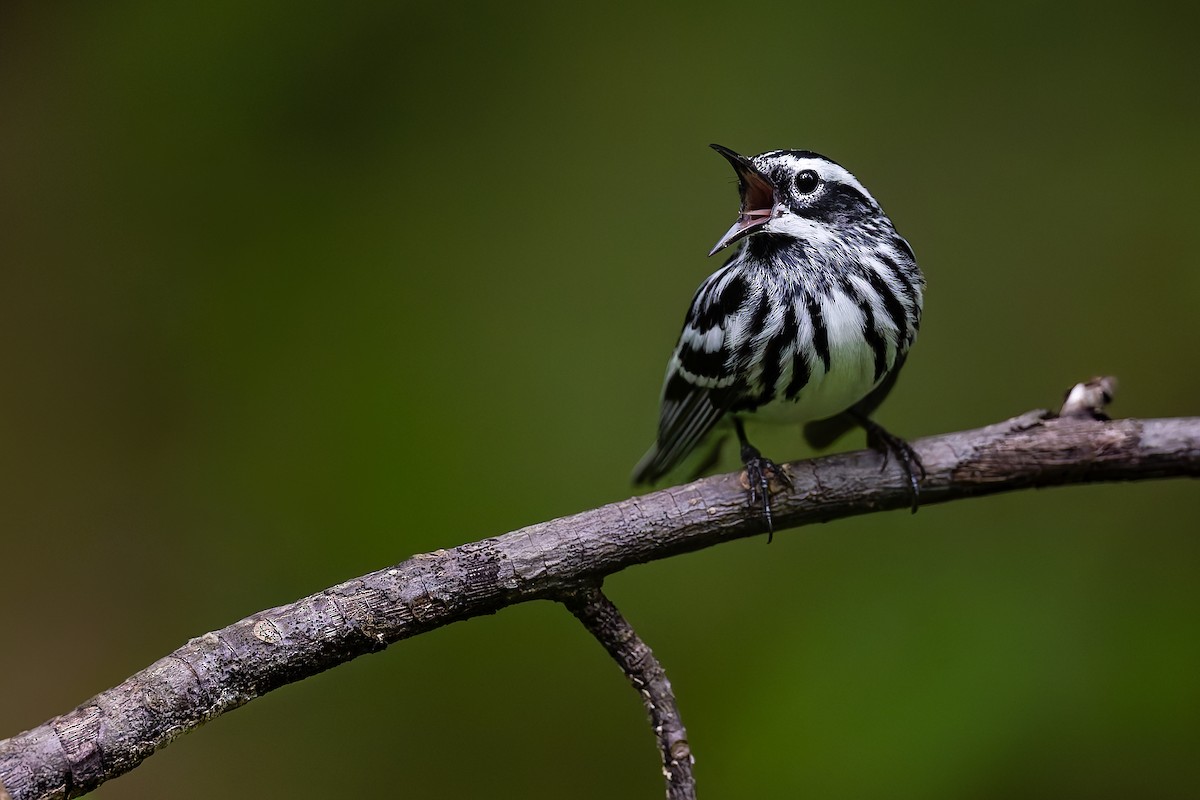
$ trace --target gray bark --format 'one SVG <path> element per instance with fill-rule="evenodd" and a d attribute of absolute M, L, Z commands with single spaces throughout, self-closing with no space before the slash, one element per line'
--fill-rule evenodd
<path fill-rule="evenodd" d="M 739 473 L 704 479 L 457 547 L 424 554 L 207 633 L 66 714 L 0 742 L 0 800 L 75 797 L 131 769 L 178 736 L 273 689 L 420 633 L 532 599 L 559 599 L 626 567 L 765 532 L 761 515 L 748 507 Z M 993 426 L 914 441 L 928 473 L 921 487 L 921 505 L 1017 489 L 1079 483 L 1200 475 L 1200 418 L 1133 420 L 1048 419 L 1046 412 L 1033 412 Z M 894 465 L 883 471 L 878 453 L 863 451 L 786 464 L 795 489 L 773 498 L 777 530 L 909 505 L 904 476 Z"/>
<path fill-rule="evenodd" d="M 597 586 L 586 586 L 563 597 L 562 602 L 593 635 L 622 669 L 643 702 L 659 746 L 663 775 L 666 780 L 666 800 L 695 800 L 694 760 L 671 684 L 657 658 L 615 606 Z"/>

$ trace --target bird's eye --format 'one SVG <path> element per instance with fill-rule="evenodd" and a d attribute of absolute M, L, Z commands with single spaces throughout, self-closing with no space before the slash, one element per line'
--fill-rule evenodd
<path fill-rule="evenodd" d="M 812 170 L 802 170 L 796 174 L 794 181 L 796 189 L 802 195 L 810 194 L 816 190 L 820 184 L 820 180 L 816 172 Z"/>

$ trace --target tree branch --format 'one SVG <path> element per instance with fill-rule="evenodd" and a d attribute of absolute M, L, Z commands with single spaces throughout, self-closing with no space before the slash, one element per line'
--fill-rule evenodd
<path fill-rule="evenodd" d="M 695 784 L 692 767 L 694 761 L 671 685 L 660 663 L 615 606 L 596 585 L 589 585 L 562 596 L 562 602 L 594 636 L 618 664 L 643 701 L 659 745 L 667 800 L 695 800 Z"/>
<path fill-rule="evenodd" d="M 75 797 L 131 769 L 174 738 L 273 689 L 420 633 L 531 599 L 551 599 L 627 567 L 764 532 L 763 520 L 748 508 L 738 474 L 726 474 L 678 486 L 454 548 L 417 555 L 393 567 L 356 578 L 292 603 L 262 612 L 198 638 L 66 714 L 0 743 L 0 799 L 6 789 L 12 800 Z M 921 490 L 922 505 L 1018 489 L 1078 483 L 1200 475 L 1200 418 L 1101 421 L 1075 418 L 1049 419 L 1047 412 L 1034 412 L 988 427 L 914 441 L 928 473 Z M 881 471 L 878 453 L 862 451 L 787 464 L 795 489 L 773 500 L 778 529 L 907 506 L 910 499 L 899 469 Z"/>

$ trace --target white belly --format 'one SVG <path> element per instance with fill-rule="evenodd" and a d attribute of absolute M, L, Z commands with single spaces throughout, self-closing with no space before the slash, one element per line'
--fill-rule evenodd
<path fill-rule="evenodd" d="M 755 410 L 754 416 L 767 422 L 801 423 L 828 418 L 846 410 L 869 394 L 884 379 L 875 380 L 875 356 L 863 333 L 865 322 L 863 313 L 856 303 L 841 292 L 836 291 L 822 301 L 822 311 L 827 331 L 830 355 L 830 369 L 826 373 L 823 361 L 809 348 L 810 377 L 808 384 L 800 391 L 794 401 L 779 399 Z M 893 339 L 888 336 L 887 364 L 889 368 L 894 363 L 895 351 Z M 777 386 L 786 386 L 791 379 L 791 367 L 789 363 Z"/>

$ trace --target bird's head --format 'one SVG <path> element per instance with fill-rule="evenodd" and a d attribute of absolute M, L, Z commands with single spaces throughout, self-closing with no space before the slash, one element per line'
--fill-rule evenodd
<path fill-rule="evenodd" d="M 749 158 L 714 143 L 713 148 L 730 162 L 738 177 L 741 209 L 737 220 L 712 249 L 709 256 L 750 235 L 769 234 L 817 244 L 842 235 L 866 223 L 881 221 L 890 225 L 877 202 L 854 176 L 834 161 L 813 152 L 793 150 L 771 151 Z"/>

